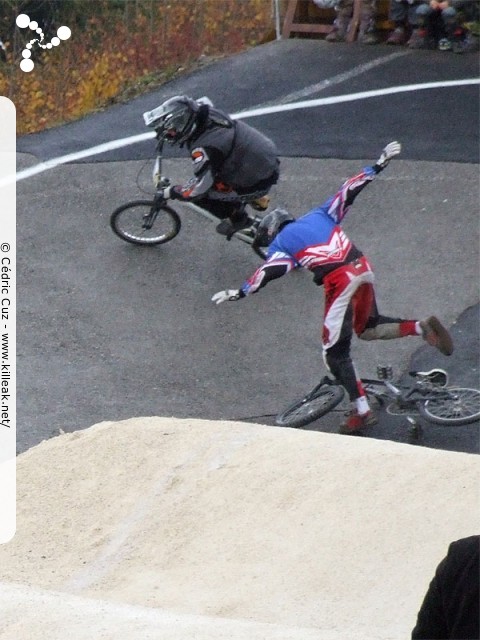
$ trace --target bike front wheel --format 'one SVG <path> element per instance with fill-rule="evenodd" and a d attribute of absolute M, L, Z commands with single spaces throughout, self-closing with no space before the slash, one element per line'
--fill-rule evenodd
<path fill-rule="evenodd" d="M 126 204 L 118 208 L 111 214 L 110 225 L 114 233 L 125 241 L 138 245 L 156 245 L 166 243 L 177 236 L 181 227 L 181 221 L 179 216 L 170 206 L 163 204 L 158 204 L 153 201 L 143 200 L 138 200 Z"/>
<path fill-rule="evenodd" d="M 302 427 L 310 423 L 326 414 L 338 405 L 342 400 L 344 396 L 344 388 L 336 384 L 324 384 L 316 390 L 293 404 L 282 413 L 277 416 L 274 423 L 278 426 L 294 428 Z"/>
<path fill-rule="evenodd" d="M 419 404 L 418 408 L 421 415 L 431 423 L 448 426 L 469 424 L 480 419 L 480 391 L 475 389 L 465 388 L 447 388 L 435 398 L 427 400 Z"/>

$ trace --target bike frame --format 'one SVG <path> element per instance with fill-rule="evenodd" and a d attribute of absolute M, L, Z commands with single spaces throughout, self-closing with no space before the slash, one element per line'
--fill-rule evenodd
<path fill-rule="evenodd" d="M 401 388 L 396 386 L 388 380 L 382 379 L 361 379 L 365 385 L 367 394 L 374 397 L 381 402 L 389 400 L 395 403 L 397 407 L 405 412 L 409 411 L 417 416 L 419 412 L 418 405 L 428 401 L 449 400 L 452 396 L 452 391 L 447 385 L 435 385 L 421 378 L 417 378 L 407 387 Z M 374 388 L 378 386 L 380 390 Z"/>
<path fill-rule="evenodd" d="M 414 405 L 420 401 L 441 397 L 442 388 L 436 387 L 422 387 L 422 381 L 417 379 L 409 386 L 402 389 L 396 386 L 388 380 L 374 379 L 367 379 L 363 378 L 362 382 L 368 389 L 366 393 L 380 398 L 385 397 L 402 403 Z M 375 390 L 376 385 L 377 386 L 386 390 L 384 393 Z M 444 397 L 448 397 L 448 391 L 444 389 Z"/>

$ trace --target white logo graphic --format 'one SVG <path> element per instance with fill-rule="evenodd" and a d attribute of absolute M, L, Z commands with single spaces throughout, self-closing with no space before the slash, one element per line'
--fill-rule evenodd
<path fill-rule="evenodd" d="M 50 49 L 54 46 L 58 46 L 62 40 L 68 40 L 71 35 L 70 27 L 64 26 L 59 27 L 57 31 L 57 35 L 53 37 L 49 43 L 43 45 L 44 37 L 43 30 L 41 29 L 36 21 L 32 21 L 28 15 L 24 14 L 20 14 L 16 19 L 16 24 L 20 29 L 29 28 L 40 36 L 31 40 L 22 52 L 23 59 L 20 64 L 21 71 L 28 72 L 33 71 L 34 64 L 31 58 L 31 52 L 32 48 L 35 43 L 43 49 Z"/>
<path fill-rule="evenodd" d="M 349 251 L 351 244 L 343 230 L 336 228 L 327 242 L 325 243 L 308 247 L 302 251 L 299 260 L 302 266 L 310 268 L 332 261 L 343 261 Z"/>

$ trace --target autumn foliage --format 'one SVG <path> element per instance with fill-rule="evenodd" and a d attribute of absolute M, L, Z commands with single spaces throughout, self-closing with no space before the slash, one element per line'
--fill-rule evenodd
<path fill-rule="evenodd" d="M 142 0 L 126 3 L 97 0 L 95 14 L 68 23 L 72 32 L 71 39 L 43 53 L 38 47 L 33 49 L 34 69 L 27 74 L 20 69 L 21 51 L 31 34 L 21 34 L 24 40 L 20 44 L 5 40 L 8 61 L 0 65 L 0 95 L 9 97 L 17 107 L 17 134 L 33 132 L 75 119 L 114 100 L 130 86 L 140 84 L 153 76 L 158 80 L 166 80 L 180 67 L 187 67 L 201 56 L 214 56 L 239 52 L 264 40 L 273 29 L 272 4 L 269 0 Z M 56 32 L 44 34 L 50 38 Z"/>

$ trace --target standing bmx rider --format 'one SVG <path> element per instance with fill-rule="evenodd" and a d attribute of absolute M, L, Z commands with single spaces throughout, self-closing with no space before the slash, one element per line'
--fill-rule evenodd
<path fill-rule="evenodd" d="M 401 150 L 401 144 L 395 141 L 386 145 L 375 165 L 365 167 L 360 173 L 346 180 L 336 194 L 298 219 L 294 219 L 286 210 L 277 208 L 265 216 L 259 226 L 257 242 L 269 245 L 267 259 L 239 289 L 220 291 L 212 297 L 212 302 L 236 301 L 258 291 L 271 280 L 281 277 L 293 269 L 303 267 L 313 272 L 315 284 L 324 286 L 325 308 L 322 337 L 324 362 L 331 373 L 346 389 L 351 403 L 351 411 L 339 428 L 341 433 L 354 433 L 376 422 L 350 354 L 353 331 L 362 340 L 392 339 L 410 336 L 420 336 L 444 355 L 452 355 L 453 344 L 449 333 L 435 315 L 423 320 L 408 320 L 383 316 L 378 311 L 373 284 L 374 274 L 368 260 L 346 235 L 340 224 L 357 196 L 388 164 Z"/>

